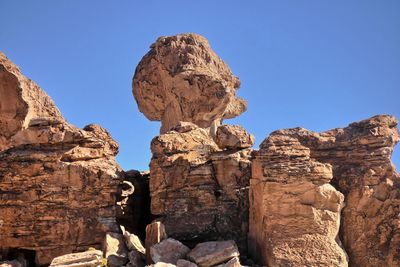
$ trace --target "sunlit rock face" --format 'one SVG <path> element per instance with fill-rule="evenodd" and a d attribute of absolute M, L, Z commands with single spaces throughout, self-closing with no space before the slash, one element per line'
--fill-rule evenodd
<path fill-rule="evenodd" d="M 223 119 L 236 117 L 246 110 L 246 102 L 235 95 L 240 84 L 239 79 L 233 75 L 228 67 L 212 50 L 204 37 L 194 34 L 181 34 L 175 36 L 161 37 L 152 45 L 150 50 L 142 59 L 136 69 L 133 80 L 133 93 L 140 110 L 151 120 L 161 120 L 161 135 L 154 138 L 151 144 L 152 158 L 150 165 L 150 176 L 151 212 L 165 224 L 168 235 L 183 241 L 187 244 L 194 244 L 201 241 L 234 239 L 242 251 L 247 250 L 248 212 L 248 189 L 250 174 L 251 147 L 255 138 L 239 126 L 220 125 Z"/>
<path fill-rule="evenodd" d="M 271 266 L 290 265 L 347 266 L 346 254 L 341 246 L 342 241 L 350 265 L 359 266 L 398 266 L 400 262 L 399 249 L 400 245 L 399 218 L 400 205 L 399 178 L 390 159 L 393 148 L 399 139 L 396 118 L 382 114 L 360 122 L 350 124 L 348 127 L 335 129 L 318 134 L 301 128 L 275 131 L 263 142 L 252 163 L 252 177 L 250 183 L 250 215 L 249 248 L 254 255 L 259 257 L 260 261 Z M 344 205 L 342 212 L 340 221 L 340 211 Z M 344 204 L 341 192 L 345 197 Z M 340 233 L 337 237 L 340 222 Z"/>
<path fill-rule="evenodd" d="M 64 254 L 87 249 L 89 247 L 100 247 L 106 232 L 115 229 L 115 196 L 119 179 L 120 169 L 114 159 L 119 147 L 106 130 L 97 125 L 89 125 L 82 129 L 76 128 L 66 122 L 52 100 L 33 82 L 22 75 L 19 69 L 2 54 L 0 54 L 0 241 L 0 251 L 20 249 L 35 251 L 37 265 L 49 264 L 54 257 Z"/>
<path fill-rule="evenodd" d="M 236 92 L 240 85 L 239 79 L 233 75 L 229 68 L 214 52 L 205 38 L 196 34 L 181 34 L 175 36 L 161 37 L 152 45 L 150 50 L 142 59 L 136 69 L 133 80 L 133 93 L 141 112 L 150 120 L 162 121 L 161 133 L 164 133 L 176 126 L 179 121 L 191 122 L 203 128 L 212 128 L 219 124 L 222 119 L 232 118 L 237 116 L 246 110 L 246 102 L 236 96 Z"/>

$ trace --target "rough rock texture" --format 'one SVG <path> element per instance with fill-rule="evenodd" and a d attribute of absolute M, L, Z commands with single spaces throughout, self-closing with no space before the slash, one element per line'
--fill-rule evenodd
<path fill-rule="evenodd" d="M 340 212 L 343 206 L 344 196 L 328 183 L 332 178 L 332 169 L 330 165 L 318 162 L 312 158 L 310 149 L 302 144 L 295 135 L 299 128 L 273 132 L 260 146 L 252 165 L 252 176 L 250 184 L 250 207 L 249 248 L 254 257 L 259 259 L 260 263 L 270 266 L 347 266 L 346 254 L 340 246 L 337 237 L 340 221 Z"/>
<path fill-rule="evenodd" d="M 334 242 L 339 222 L 338 213 L 341 203 L 341 195 L 327 183 L 333 177 L 332 182 L 345 196 L 346 205 L 342 212 L 340 237 L 349 256 L 349 264 L 355 266 L 399 266 L 400 260 L 399 250 L 400 244 L 399 220 L 398 216 L 400 209 L 399 177 L 390 161 L 393 146 L 400 140 L 395 117 L 381 115 L 357 123 L 353 123 L 342 129 L 338 128 L 318 134 L 299 128 L 277 131 L 264 141 L 253 163 L 253 170 L 251 182 L 250 227 L 249 241 L 254 255 L 262 252 L 263 262 L 273 265 L 286 264 L 302 264 L 311 265 L 318 262 L 319 266 L 340 266 L 340 262 L 345 263 L 341 248 Z"/>
<path fill-rule="evenodd" d="M 182 34 L 174 36 L 161 37 L 151 46 L 151 50 L 145 55 L 137 66 L 133 80 L 133 93 L 140 109 L 148 119 L 162 121 L 161 134 L 171 129 L 180 121 L 192 122 L 203 128 L 213 127 L 220 124 L 221 119 L 233 118 L 245 111 L 246 107 L 244 100 L 236 97 L 236 91 L 240 85 L 239 79 L 233 75 L 228 67 L 211 49 L 207 41 L 204 37 L 194 34 Z"/>
<path fill-rule="evenodd" d="M 89 247 L 100 247 L 106 232 L 115 230 L 115 200 L 120 170 L 114 159 L 119 147 L 104 129 L 96 125 L 88 125 L 83 130 L 66 123 L 52 101 L 37 85 L 22 75 L 17 67 L 0 53 L 0 208 L 0 250 L 17 248 L 36 252 L 36 260 L 38 264 L 49 264 L 54 257 L 73 252 L 84 250 Z"/>
<path fill-rule="evenodd" d="M 187 246 L 184 245 L 180 242 L 174 239 L 170 238 L 164 240 L 157 244 L 153 245 L 150 249 L 150 254 L 153 261 L 153 262 L 157 263 L 158 262 L 162 262 L 176 264 L 179 259 L 183 259 L 190 250 Z"/>
<path fill-rule="evenodd" d="M 179 267 L 196 267 L 198 266 L 194 263 L 183 259 L 179 259 L 177 262 L 176 266 Z"/>
<path fill-rule="evenodd" d="M 129 251 L 135 251 L 144 256 L 145 254 L 145 249 L 143 246 L 141 241 L 138 236 L 129 232 L 122 226 L 121 227 L 122 231 L 125 241 L 126 246 Z"/>
<path fill-rule="evenodd" d="M 228 261 L 233 258 L 239 256 L 239 252 L 237 247 L 234 241 L 230 240 L 231 241 L 214 241 L 201 243 L 195 246 L 195 247 L 187 256 L 187 258 L 195 262 L 198 266 L 202 267 L 206 267 L 216 265 Z"/>
<path fill-rule="evenodd" d="M 217 129 L 215 140 L 219 148 L 224 149 L 241 149 L 248 148 L 253 146 L 255 140 L 254 136 L 248 133 L 243 127 L 235 125 L 236 126 L 228 125 L 220 125 Z"/>
<path fill-rule="evenodd" d="M 216 266 L 217 267 L 241 267 L 240 261 L 238 257 L 235 257 L 233 258 L 227 262 Z"/>
<path fill-rule="evenodd" d="M 103 250 L 105 257 L 107 260 L 107 265 L 110 267 L 118 267 L 122 266 L 128 262 L 128 250 L 125 244 L 125 240 L 123 235 L 119 233 L 109 232 L 111 233 L 107 233 L 103 244 Z"/>
<path fill-rule="evenodd" d="M 145 247 L 146 257 L 146 261 L 148 264 L 153 262 L 151 258 L 150 249 L 152 246 L 160 242 L 165 239 L 167 239 L 167 235 L 165 230 L 165 226 L 160 222 L 159 221 L 155 221 L 148 225 L 147 224 L 146 231 Z"/>
<path fill-rule="evenodd" d="M 311 147 L 313 157 L 322 162 L 330 163 L 333 168 L 333 183 L 346 197 L 346 206 L 342 212 L 341 239 L 349 256 L 351 266 L 400 266 L 400 177 L 390 159 L 394 146 L 399 140 L 399 136 L 396 117 L 385 115 L 380 115 L 359 122 L 353 123 L 342 129 L 335 129 L 318 134 L 303 130 L 298 133 L 299 137 L 305 145 Z"/>
<path fill-rule="evenodd" d="M 242 249 L 246 250 L 246 234 L 248 230 L 248 190 L 250 171 L 250 149 L 235 151 L 220 151 L 218 147 L 206 130 L 193 125 L 189 128 L 177 128 L 153 139 L 151 146 L 153 156 L 150 166 L 150 175 L 151 209 L 152 214 L 159 216 L 165 225 L 168 235 L 191 245 L 208 240 L 224 240 L 228 238 L 236 240 Z"/>
<path fill-rule="evenodd" d="M 60 256 L 53 259 L 49 267 L 97 267 L 101 265 L 102 255 L 103 257 L 103 252 L 98 250 L 89 250 L 87 251 L 78 253 L 74 253 Z"/>

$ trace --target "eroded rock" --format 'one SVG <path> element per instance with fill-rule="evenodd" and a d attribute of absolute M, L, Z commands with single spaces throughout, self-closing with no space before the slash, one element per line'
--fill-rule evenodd
<path fill-rule="evenodd" d="M 76 253 L 68 254 L 57 257 L 53 259 L 49 267 L 97 267 L 101 265 L 102 264 L 102 260 L 103 252 L 98 250 L 88 250 L 88 251 Z"/>
<path fill-rule="evenodd" d="M 169 238 L 162 241 L 161 242 L 150 247 L 150 254 L 153 261 L 153 262 L 157 263 L 158 262 L 162 262 L 176 264 L 179 259 L 183 259 L 190 250 L 187 246 L 184 245 L 180 242 L 174 239 L 170 238 Z"/>
<path fill-rule="evenodd" d="M 195 246 L 195 248 L 186 256 L 191 260 L 195 262 L 198 266 L 202 267 L 206 267 L 216 265 L 227 261 L 231 259 L 240 255 L 237 247 L 234 241 L 230 240 L 231 241 L 213 241 L 201 243 Z"/>
<path fill-rule="evenodd" d="M 179 121 L 192 122 L 203 128 L 209 128 L 219 124 L 221 119 L 233 118 L 245 111 L 246 103 L 235 95 L 240 85 L 239 79 L 233 75 L 227 65 L 213 52 L 205 38 L 199 35 L 189 33 L 166 37 L 161 37 L 151 46 L 151 50 L 145 55 L 137 66 L 133 80 L 133 93 L 138 104 L 140 110 L 148 119 L 162 121 L 161 134 L 173 128 Z"/>
<path fill-rule="evenodd" d="M 235 125 L 236 126 L 228 125 L 220 125 L 217 129 L 215 140 L 219 148 L 224 149 L 241 149 L 248 148 L 253 146 L 255 140 L 254 136 L 248 133 L 243 127 Z"/>
<path fill-rule="evenodd" d="M 154 245 L 168 238 L 165 230 L 165 226 L 160 222 L 156 221 L 146 226 L 146 238 L 145 242 L 146 256 L 146 260 L 147 264 L 153 263 L 150 251 L 150 248 Z"/>
<path fill-rule="evenodd" d="M 93 247 L 100 247 L 106 232 L 118 230 L 115 220 L 115 196 L 120 179 L 120 169 L 114 159 L 119 147 L 106 130 L 97 125 L 89 125 L 82 129 L 76 128 L 65 121 L 51 99 L 33 82 L 22 75 L 18 68 L 2 54 L 0 54 L 0 189 L 1 193 L 0 214 L 1 221 L 0 234 L 0 249 L 24 248 L 35 252 L 38 265 L 49 264 L 54 257 Z"/>
<path fill-rule="evenodd" d="M 123 235 L 119 233 L 115 233 L 111 232 L 106 234 L 105 240 L 103 245 L 103 249 L 105 257 L 107 260 L 107 265 L 110 267 L 119 267 L 125 265 L 128 261 L 128 251 L 125 244 L 125 240 Z"/>
<path fill-rule="evenodd" d="M 179 267 L 196 267 L 198 266 L 194 263 L 183 259 L 179 259 L 177 262 L 176 266 Z"/>

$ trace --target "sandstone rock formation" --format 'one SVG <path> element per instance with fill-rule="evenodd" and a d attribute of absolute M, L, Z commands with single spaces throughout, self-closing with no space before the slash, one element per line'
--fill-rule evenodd
<path fill-rule="evenodd" d="M 188 255 L 188 259 L 194 261 L 198 266 L 203 267 L 215 266 L 216 265 L 230 260 L 240 255 L 237 247 L 234 241 L 230 240 L 231 241 L 214 241 L 201 243 L 196 246 Z"/>
<path fill-rule="evenodd" d="M 54 257 L 64 254 L 84 250 L 89 247 L 99 248 L 107 231 L 115 231 L 115 196 L 119 179 L 120 169 L 113 159 L 119 147 L 106 130 L 96 125 L 89 125 L 82 129 L 76 128 L 65 121 L 51 99 L 33 82 L 22 75 L 19 69 L 2 54 L 0 54 L 0 225 L 0 251 L 11 251 L 18 249 L 36 254 L 36 264 L 49 264 Z"/>
<path fill-rule="evenodd" d="M 133 93 L 140 110 L 150 120 L 162 121 L 161 134 L 173 128 L 179 121 L 192 122 L 201 127 L 206 128 L 218 125 L 222 119 L 233 118 L 245 111 L 246 103 L 235 95 L 240 85 L 239 79 L 233 75 L 228 67 L 212 50 L 204 37 L 194 34 L 182 34 L 174 36 L 161 37 L 151 46 L 151 50 L 143 57 L 136 69 L 133 81 Z"/>
<path fill-rule="evenodd" d="M 250 202 L 250 225 L 249 244 L 254 257 L 261 252 L 261 261 L 270 266 L 290 265 L 347 266 L 346 257 L 337 235 L 339 225 L 339 214 L 343 199 L 340 193 L 327 183 L 331 181 L 345 196 L 346 206 L 343 210 L 340 237 L 349 256 L 349 264 L 355 266 L 398 266 L 400 258 L 398 249 L 400 245 L 399 220 L 398 216 L 400 207 L 399 177 L 390 161 L 390 155 L 399 138 L 396 118 L 389 116 L 377 116 L 360 122 L 350 124 L 347 128 L 330 130 L 319 134 L 300 128 L 276 131 L 263 142 L 253 162 Z"/>
<path fill-rule="evenodd" d="M 250 172 L 250 154 L 251 150 L 247 149 L 236 151 L 220 151 L 218 147 L 206 130 L 195 126 L 193 129 L 187 132 L 170 131 L 153 139 L 151 146 L 153 156 L 150 167 L 151 213 L 160 217 L 165 225 L 168 235 L 189 244 L 194 244 L 202 241 L 232 239 L 236 240 L 241 248 L 245 250 L 246 246 L 246 235 L 248 227 L 248 187 Z"/>
<path fill-rule="evenodd" d="M 158 262 L 162 262 L 176 264 L 179 259 L 184 259 L 186 255 L 190 250 L 189 248 L 180 242 L 176 240 L 171 238 L 167 238 L 159 243 L 154 245 L 150 248 L 150 254 L 153 261 L 153 262 L 157 263 Z"/>

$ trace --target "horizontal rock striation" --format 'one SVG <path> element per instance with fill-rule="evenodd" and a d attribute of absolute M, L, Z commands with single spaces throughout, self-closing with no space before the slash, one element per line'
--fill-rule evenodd
<path fill-rule="evenodd" d="M 100 247 L 106 232 L 115 229 L 115 197 L 121 171 L 114 159 L 119 147 L 106 130 L 97 125 L 89 125 L 82 129 L 76 128 L 65 121 L 51 99 L 33 82 L 22 75 L 17 67 L 0 53 L 0 223 L 0 249 L 4 251 L 16 249 L 30 250 L 36 252 L 36 264 L 41 265 L 50 263 L 53 258 L 60 255 L 83 250 L 89 247 Z"/>

